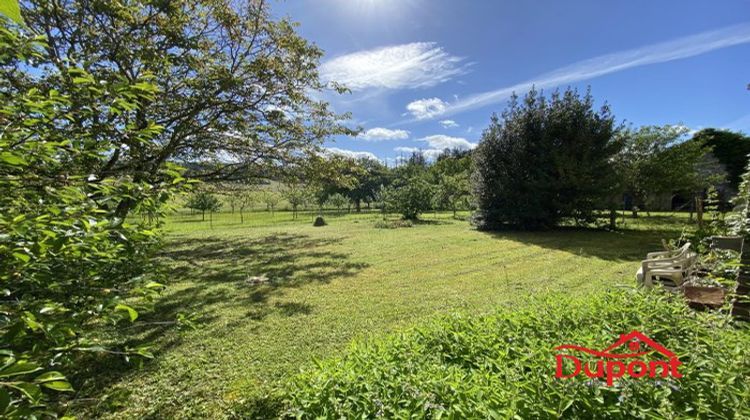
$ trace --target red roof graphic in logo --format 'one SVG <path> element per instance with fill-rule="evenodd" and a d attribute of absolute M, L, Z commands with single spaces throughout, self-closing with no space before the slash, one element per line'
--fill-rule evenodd
<path fill-rule="evenodd" d="M 555 348 L 555 350 L 565 350 L 567 349 L 581 351 L 598 357 L 607 358 L 613 358 L 620 359 L 637 357 L 645 355 L 655 351 L 668 358 L 674 358 L 676 355 L 641 332 L 635 330 L 627 334 L 622 334 L 616 342 L 603 350 L 599 351 L 576 345 L 562 345 Z M 613 353 L 612 350 L 624 345 L 627 344 L 630 353 Z M 641 351 L 641 344 L 645 344 L 652 349 Z"/>

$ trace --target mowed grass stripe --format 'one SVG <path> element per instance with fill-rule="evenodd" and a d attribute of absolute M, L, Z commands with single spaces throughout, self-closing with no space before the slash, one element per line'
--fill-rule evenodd
<path fill-rule="evenodd" d="M 421 224 L 410 228 L 376 229 L 374 224 L 381 216 L 370 214 L 328 217 L 329 227 L 314 228 L 306 217 L 292 222 L 290 214 L 253 213 L 245 225 L 240 225 L 238 215 L 215 215 L 212 229 L 208 222 L 192 221 L 185 217 L 169 222 L 172 233 L 162 257 L 170 268 L 170 287 L 156 307 L 157 314 L 144 315 L 143 321 L 171 319 L 180 311 L 202 313 L 197 330 L 179 331 L 171 327 L 144 331 L 143 338 L 152 341 L 157 357 L 142 371 L 103 371 L 112 383 L 102 387 L 102 394 L 118 395 L 113 418 L 153 417 L 158 418 L 232 417 L 236 408 L 261 403 L 265 395 L 301 368 L 313 365 L 311 360 L 340 354 L 352 339 L 394 331 L 455 310 L 477 313 L 491 312 L 499 305 L 522 305 L 528 295 L 564 291 L 573 294 L 596 293 L 620 283 L 630 284 L 640 256 L 657 247 L 665 232 L 680 232 L 679 219 L 666 216 L 629 221 L 630 230 L 620 233 L 566 230 L 548 232 L 492 234 L 474 231 L 467 222 L 453 220 L 449 214 L 426 215 L 439 224 Z M 246 282 L 250 276 L 268 275 L 274 284 L 254 286 Z M 86 414 L 104 415 L 104 409 Z"/>

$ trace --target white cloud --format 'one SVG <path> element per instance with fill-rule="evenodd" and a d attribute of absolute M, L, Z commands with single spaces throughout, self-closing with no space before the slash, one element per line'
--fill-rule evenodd
<path fill-rule="evenodd" d="M 409 138 L 409 132 L 405 130 L 398 129 L 394 130 L 389 129 L 380 127 L 369 129 L 359 134 L 356 138 L 368 141 L 389 140 L 403 140 Z"/>
<path fill-rule="evenodd" d="M 418 119 L 427 119 L 442 114 L 446 109 L 449 104 L 438 98 L 430 98 L 428 99 L 422 99 L 411 102 L 406 107 L 408 112 Z"/>
<path fill-rule="evenodd" d="M 439 115 L 450 115 L 500 102 L 509 98 L 513 92 L 522 94 L 533 86 L 540 89 L 565 85 L 636 67 L 688 58 L 731 46 L 750 43 L 750 22 L 736 25 L 637 48 L 608 54 L 577 62 L 518 84 L 472 95 L 450 104 L 440 113 L 424 118 L 429 118 Z"/>
<path fill-rule="evenodd" d="M 408 153 L 413 153 L 422 150 L 416 147 L 408 147 L 400 146 L 395 148 L 394 147 L 394 151 Z"/>
<path fill-rule="evenodd" d="M 435 148 L 422 149 L 415 147 L 396 147 L 394 150 L 398 152 L 405 153 L 409 155 L 416 153 L 421 153 L 426 159 L 430 160 L 434 160 L 438 157 L 443 153 L 443 149 L 433 149 Z"/>
<path fill-rule="evenodd" d="M 470 150 L 476 147 L 477 143 L 472 143 L 464 138 L 447 136 L 448 135 L 432 135 L 420 139 L 420 140 L 428 143 L 431 149 L 432 148 L 440 150 L 449 149 Z"/>
<path fill-rule="evenodd" d="M 456 128 L 460 125 L 453 120 L 446 119 L 439 122 L 444 128 Z"/>
<path fill-rule="evenodd" d="M 430 87 L 448 81 L 453 77 L 465 73 L 467 66 L 462 64 L 463 58 L 451 55 L 432 42 L 418 42 L 360 51 L 336 57 L 323 63 L 321 67 L 322 80 L 340 82 L 354 91 L 370 88 L 380 88 L 393 89 Z"/>
<path fill-rule="evenodd" d="M 372 160 L 379 161 L 376 155 L 370 152 L 362 151 L 355 151 L 337 148 L 335 147 L 330 147 L 325 150 L 325 154 L 333 154 L 350 158 L 355 159 L 368 159 Z"/>

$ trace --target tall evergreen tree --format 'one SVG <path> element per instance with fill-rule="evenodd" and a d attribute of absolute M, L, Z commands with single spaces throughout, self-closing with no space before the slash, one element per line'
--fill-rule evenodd
<path fill-rule="evenodd" d="M 480 229 L 494 229 L 510 226 L 528 229 L 552 228 L 564 218 L 572 218 L 581 223 L 593 221 L 593 210 L 603 206 L 613 191 L 614 171 L 609 161 L 622 147 L 614 134 L 619 130 L 607 105 L 596 111 L 590 91 L 582 96 L 575 90 L 569 89 L 562 93 L 554 92 L 549 99 L 533 88 L 521 102 L 514 96 L 501 118 L 493 114 L 490 125 L 484 132 L 480 143 L 473 154 L 474 160 L 473 189 L 478 210 L 473 220 Z"/>

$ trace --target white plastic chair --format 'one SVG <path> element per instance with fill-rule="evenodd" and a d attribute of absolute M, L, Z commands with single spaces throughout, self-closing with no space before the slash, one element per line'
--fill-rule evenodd
<path fill-rule="evenodd" d="M 642 261 L 641 267 L 636 274 L 636 279 L 638 283 L 650 288 L 657 282 L 668 288 L 675 289 L 679 288 L 693 273 L 698 254 L 690 250 L 691 243 L 687 243 L 676 250 L 647 253 L 647 259 Z"/>

